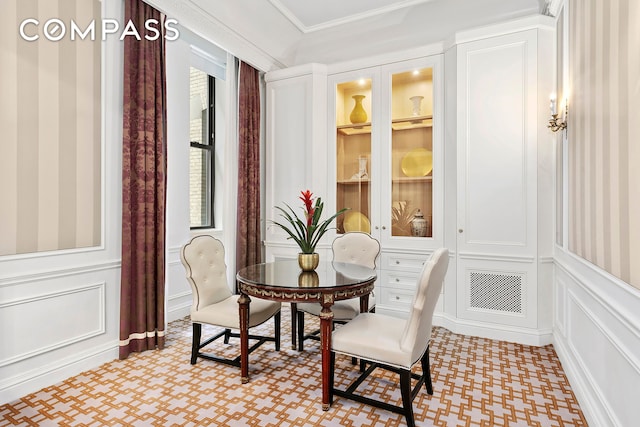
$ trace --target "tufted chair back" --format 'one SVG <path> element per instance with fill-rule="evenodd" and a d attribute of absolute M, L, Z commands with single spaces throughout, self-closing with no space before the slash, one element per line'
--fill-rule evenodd
<path fill-rule="evenodd" d="M 181 260 L 186 271 L 186 277 L 192 288 L 193 298 L 192 313 L 202 308 L 229 298 L 232 294 L 228 286 L 227 281 L 224 246 L 220 240 L 208 235 L 200 235 L 195 237 L 181 249 Z"/>
<path fill-rule="evenodd" d="M 401 337 L 400 346 L 403 351 L 411 352 L 411 362 L 414 363 L 422 357 L 426 350 L 431 337 L 433 312 L 443 285 L 444 278 L 447 271 L 449 259 L 447 248 L 440 248 L 434 252 L 424 265 L 417 284 L 418 288 L 412 302 L 411 312 Z"/>
<path fill-rule="evenodd" d="M 376 259 L 380 251 L 380 245 L 378 241 L 367 233 L 361 232 L 347 232 L 335 238 L 332 245 L 333 257 L 333 261 L 362 265 L 375 269 L 376 267 Z"/>

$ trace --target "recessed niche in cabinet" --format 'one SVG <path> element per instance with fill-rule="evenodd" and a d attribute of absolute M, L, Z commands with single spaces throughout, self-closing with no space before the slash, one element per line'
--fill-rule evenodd
<path fill-rule="evenodd" d="M 349 208 L 348 212 L 337 219 L 337 233 L 352 231 L 371 232 L 371 227 L 387 230 L 392 237 L 401 236 L 432 237 L 431 223 L 433 210 L 432 168 L 433 160 L 433 73 L 432 68 L 423 68 L 390 75 L 389 97 L 372 90 L 372 79 L 344 82 L 336 84 L 336 204 L 338 209 Z M 412 222 L 417 214 L 422 214 L 428 225 L 425 232 L 416 234 L 416 229 L 412 230 Z M 374 205 L 391 211 L 391 223 L 381 223 L 380 218 L 388 216 L 371 211 L 373 197 L 377 201 Z M 366 115 L 366 120 L 361 113 L 354 122 L 353 108 L 359 108 L 360 103 Z M 388 123 L 375 123 L 377 117 L 388 117 Z M 374 161 L 373 165 L 381 165 L 380 170 L 372 170 L 372 156 L 380 161 Z M 372 132 L 378 132 L 377 137 L 372 139 Z"/>
<path fill-rule="evenodd" d="M 391 190 L 391 236 L 432 237 L 433 190 L 432 185 L 433 151 L 432 129 L 433 123 L 433 75 L 431 67 L 393 74 L 391 78 Z M 427 223 L 426 232 L 420 233 L 412 229 L 412 222 L 416 214 L 422 214 Z M 383 200 L 382 207 L 387 206 Z"/>
<path fill-rule="evenodd" d="M 348 231 L 361 231 L 370 232 L 371 202 L 370 198 L 371 150 L 371 124 L 370 120 L 372 116 L 371 87 L 371 78 L 337 84 L 336 103 L 337 144 L 336 148 L 337 162 L 337 209 L 350 208 L 345 214 L 338 217 L 337 227 L 339 234 Z M 353 111 L 358 101 L 366 116 L 354 117 Z"/>

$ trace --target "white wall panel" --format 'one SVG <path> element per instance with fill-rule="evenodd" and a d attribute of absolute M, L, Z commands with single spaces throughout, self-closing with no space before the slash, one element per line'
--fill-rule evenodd
<path fill-rule="evenodd" d="M 637 404 L 640 398 L 640 391 L 637 386 L 640 382 L 640 312 L 634 308 L 640 306 L 640 292 L 636 289 L 593 265 L 571 254 L 560 251 L 556 254 L 555 288 L 556 302 L 554 325 L 554 346 L 560 358 L 566 373 L 590 425 L 605 426 L 634 426 L 640 417 L 640 408 Z"/>
<path fill-rule="evenodd" d="M 105 289 L 106 283 L 102 282 L 40 295 L 17 299 L 0 303 L 0 339 L 4 342 L 10 342 L 14 344 L 0 347 L 0 367 L 96 336 L 105 333 Z M 57 306 L 74 307 L 73 316 L 56 315 L 55 310 L 51 308 Z M 15 319 L 27 319 L 28 321 L 15 321 Z"/>
<path fill-rule="evenodd" d="M 271 246 L 277 242 L 286 242 L 286 234 L 278 228 L 271 226 L 270 221 L 279 220 L 280 216 L 274 206 L 283 206 L 283 202 L 288 204 L 295 210 L 299 207 L 300 191 L 309 189 L 316 195 L 327 201 L 326 180 L 326 102 L 326 68 L 317 64 L 311 64 L 307 66 L 267 74 L 266 117 L 266 203 L 265 208 L 267 258 L 272 259 Z"/>

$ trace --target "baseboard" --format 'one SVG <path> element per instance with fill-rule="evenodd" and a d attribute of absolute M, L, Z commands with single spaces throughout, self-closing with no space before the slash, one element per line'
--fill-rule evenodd
<path fill-rule="evenodd" d="M 69 358 L 61 360 L 57 360 L 54 365 L 47 365 L 40 368 L 25 372 L 20 375 L 0 381 L 0 405 L 15 401 L 29 394 L 62 381 L 86 371 L 97 367 L 103 364 L 114 360 L 118 358 L 118 345 L 116 341 L 110 345 L 105 345 L 90 352 L 86 352 L 75 359 Z"/>
<path fill-rule="evenodd" d="M 466 320 L 457 318 L 450 317 L 443 313 L 435 312 L 433 318 L 433 325 L 443 327 L 454 333 L 516 343 L 535 346 L 543 346 L 553 343 L 553 331 L 550 329 L 534 329 L 504 325 L 492 323 Z"/>
<path fill-rule="evenodd" d="M 176 320 L 181 319 L 191 314 L 190 313 L 192 302 L 188 302 L 188 303 L 172 307 L 168 310 L 166 314 L 166 318 L 167 322 L 171 322 Z"/>
<path fill-rule="evenodd" d="M 589 425 L 605 427 L 619 425 L 606 416 L 607 411 L 602 404 L 602 400 L 597 398 L 594 393 L 594 387 L 590 385 L 587 375 L 585 372 L 574 359 L 571 352 L 562 339 L 559 339 L 560 335 L 556 331 L 554 339 L 553 345 L 565 373 L 582 411 Z"/>

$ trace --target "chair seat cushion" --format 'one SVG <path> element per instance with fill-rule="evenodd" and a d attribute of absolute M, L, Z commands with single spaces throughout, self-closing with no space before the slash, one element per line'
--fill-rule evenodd
<path fill-rule="evenodd" d="M 403 368 L 410 369 L 413 364 L 410 351 L 403 351 L 400 346 L 400 339 L 406 324 L 406 320 L 375 313 L 362 313 L 345 325 L 337 327 L 332 336 L 332 351 L 372 361 Z"/>
<path fill-rule="evenodd" d="M 191 321 L 198 323 L 210 324 L 232 329 L 239 329 L 239 308 L 238 301 L 239 295 L 234 295 L 226 299 L 217 303 L 205 307 L 199 310 L 191 312 Z M 278 312 L 281 307 L 281 302 L 263 300 L 258 298 L 252 298 L 250 303 L 249 312 L 249 328 L 259 325 L 266 321 Z"/>
<path fill-rule="evenodd" d="M 354 298 L 347 300 L 339 301 L 335 302 L 331 309 L 334 315 L 334 320 L 339 321 L 348 321 L 356 317 L 360 312 L 360 298 Z M 297 310 L 311 314 L 315 316 L 319 316 L 322 309 L 321 303 L 297 303 Z M 373 308 L 375 303 L 375 299 L 370 293 L 369 298 L 369 311 Z"/>

